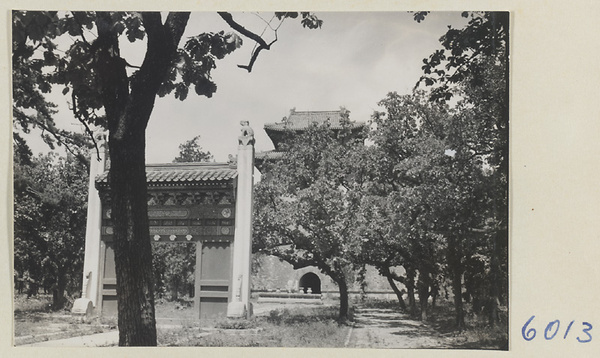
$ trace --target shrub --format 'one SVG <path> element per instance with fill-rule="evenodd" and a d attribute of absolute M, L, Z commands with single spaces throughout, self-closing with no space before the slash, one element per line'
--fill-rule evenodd
<path fill-rule="evenodd" d="M 290 314 L 289 310 L 286 308 L 281 311 L 278 309 L 269 311 L 269 315 L 267 318 L 267 322 L 278 325 L 280 325 L 284 319 L 284 318 L 289 316 Z"/>
<path fill-rule="evenodd" d="M 249 320 L 243 319 L 227 319 L 225 320 L 217 321 L 214 328 L 225 329 L 249 329 L 257 327 L 257 322 L 253 319 Z"/>

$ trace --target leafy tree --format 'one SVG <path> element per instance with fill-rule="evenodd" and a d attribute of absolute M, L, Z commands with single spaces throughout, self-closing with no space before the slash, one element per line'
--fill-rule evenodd
<path fill-rule="evenodd" d="M 202 151 L 202 148 L 199 143 L 200 135 L 199 135 L 179 145 L 180 154 L 174 159 L 174 162 L 209 162 L 213 160 L 213 157 L 211 153 Z"/>
<path fill-rule="evenodd" d="M 460 162 L 461 156 L 458 151 L 454 156 L 449 159 L 450 164 L 444 167 L 444 179 L 438 182 L 428 183 L 424 186 L 423 201 L 427 203 L 430 209 L 424 219 L 430 223 L 430 228 L 435 234 L 443 235 L 444 239 L 446 273 L 450 279 L 454 296 L 456 319 L 456 324 L 459 329 L 464 328 L 463 287 L 462 277 L 465 269 L 465 260 L 473 254 L 472 246 L 482 245 L 482 237 L 474 234 L 474 230 L 483 228 L 488 217 L 486 207 L 488 203 L 485 193 L 485 189 L 488 182 L 480 164 L 472 161 Z"/>
<path fill-rule="evenodd" d="M 153 244 L 153 269 L 156 281 L 156 294 L 160 296 L 169 290 L 169 298 L 172 302 L 178 300 L 180 293 L 192 295 L 193 291 L 196 258 L 195 253 L 195 243 L 178 243 L 158 242 Z"/>
<path fill-rule="evenodd" d="M 256 188 L 255 195 L 254 243 L 253 251 L 276 256 L 290 263 L 296 269 L 308 266 L 315 266 L 332 279 L 338 286 L 340 295 L 340 305 L 339 318 L 344 321 L 348 316 L 348 284 L 353 279 L 353 266 L 351 252 L 354 245 L 350 239 L 354 221 L 353 219 L 359 200 L 360 177 L 357 163 L 352 160 L 352 153 L 360 151 L 363 146 L 363 138 L 352 134 L 347 121 L 343 130 L 337 132 L 326 125 L 319 126 L 313 125 L 306 132 L 290 138 L 283 157 L 266 169 L 263 178 Z"/>
<path fill-rule="evenodd" d="M 462 106 L 457 110 L 450 110 L 446 105 L 429 101 L 423 93 L 401 96 L 392 92 L 378 104 L 385 110 L 375 113 L 372 120 L 375 128 L 371 133 L 372 149 L 368 194 L 361 208 L 359 236 L 363 237 L 359 259 L 378 268 L 382 274 L 389 275 L 389 268 L 395 265 L 403 265 L 407 275 L 390 277 L 405 284 L 409 294 L 410 311 L 415 311 L 414 290 L 419 292 L 421 318 L 426 319 L 428 306 L 427 301 L 430 296 L 436 297 L 444 276 L 450 280 L 454 294 L 457 327 L 464 328 L 463 287 L 462 277 L 465 272 L 465 261 L 474 255 L 481 255 L 489 245 L 489 237 L 481 235 L 494 215 L 493 210 L 502 197 L 496 198 L 490 190 L 497 179 L 490 172 L 489 160 L 472 150 L 473 141 L 481 141 L 481 131 L 492 133 L 495 127 L 486 129 L 489 124 L 478 122 Z M 496 143 L 498 138 L 492 135 L 488 144 Z"/>
<path fill-rule="evenodd" d="M 41 203 L 38 192 L 30 188 L 28 169 L 32 164 L 32 157 L 31 152 L 19 152 L 19 146 L 15 144 L 15 151 L 13 171 L 14 175 L 14 195 L 15 199 L 14 216 L 14 271 L 16 288 L 20 294 L 27 285 L 28 297 L 37 293 L 43 281 L 43 273 L 41 268 L 42 252 L 40 248 L 44 243 L 37 226 L 40 222 L 39 217 Z M 25 146 L 20 148 L 29 148 Z"/>
<path fill-rule="evenodd" d="M 14 11 L 13 16 L 13 71 L 15 78 L 15 107 L 30 109 L 37 113 L 34 117 L 23 115 L 15 122 L 23 128 L 30 124 L 40 126 L 51 133 L 60 132 L 48 124 L 52 113 L 50 104 L 41 100 L 30 101 L 29 96 L 46 94 L 52 85 L 62 86 L 64 95 L 70 94 L 72 112 L 90 132 L 94 125 L 108 129 L 108 141 L 111 166 L 109 176 L 112 212 L 114 216 L 115 256 L 117 282 L 119 345 L 156 345 L 156 333 L 153 294 L 153 281 L 146 200 L 147 194 L 145 175 L 145 132 L 157 95 L 163 96 L 172 93 L 177 99 L 185 100 L 191 87 L 198 95 L 210 97 L 217 89 L 209 74 L 218 61 L 242 45 L 241 37 L 233 33 L 205 33 L 189 37 L 181 47 L 180 42 L 190 16 L 189 12 L 174 12 L 164 16 L 158 12 L 46 12 Z M 259 51 L 271 48 L 262 38 L 237 23 L 229 13 L 218 13 L 225 22 L 240 34 L 258 43 L 247 70 L 250 71 Z M 134 42 L 144 41 L 146 50 L 142 64 L 137 66 L 121 56 L 121 48 L 125 41 Z M 302 13 L 302 25 L 309 28 L 318 28 L 322 24 L 313 15 Z M 278 13 L 279 21 L 299 15 L 296 13 Z M 58 48 L 61 41 L 68 41 L 66 48 Z"/>
<path fill-rule="evenodd" d="M 63 159 L 53 154 L 31 158 L 30 164 L 25 163 L 16 155 L 14 164 L 15 180 L 15 237 L 14 241 L 15 259 L 15 274 L 20 281 L 26 280 L 30 285 L 28 295 L 36 294 L 39 286 L 51 291 L 53 295 L 52 309 L 60 309 L 65 306 L 70 295 L 80 290 L 80 274 L 83 264 L 87 195 L 87 167 L 70 155 Z"/>
<path fill-rule="evenodd" d="M 508 122 L 508 103 L 503 99 L 507 89 L 505 79 L 507 68 L 503 57 L 503 56 L 485 59 L 487 63 L 484 74 L 489 80 L 475 87 L 469 81 L 462 86 L 464 99 L 459 105 L 460 115 L 456 118 L 460 125 L 470 124 L 470 131 L 456 136 L 464 146 L 468 147 L 468 155 L 474 159 L 482 162 L 486 172 L 487 184 L 483 193 L 486 205 L 484 209 L 488 219 L 480 235 L 484 236 L 487 242 L 485 246 L 476 249 L 486 263 L 486 269 L 488 274 L 484 276 L 483 286 L 487 289 L 481 292 L 480 299 L 485 301 L 485 309 L 490 324 L 499 323 L 498 308 L 500 303 L 507 304 L 508 280 Z M 469 138 L 464 134 L 472 133 Z M 474 306 L 476 312 L 480 311 Z"/>
<path fill-rule="evenodd" d="M 440 39 L 442 49 L 436 51 L 423 61 L 424 65 L 422 67 L 424 74 L 416 85 L 423 83 L 432 87 L 431 96 L 433 100 L 447 101 L 455 95 L 455 85 L 467 82 L 475 86 L 483 85 L 486 79 L 484 75 L 487 65 L 483 59 L 500 56 L 505 59 L 504 64 L 508 64 L 508 48 L 509 12 L 463 12 L 462 16 L 469 19 L 468 24 L 461 29 L 450 28 Z M 428 12 L 415 12 L 414 17 L 417 22 L 423 21 Z M 508 93 L 503 97 L 496 97 L 495 100 L 508 103 Z M 504 71 L 504 85 L 508 87 L 508 71 Z"/>
<path fill-rule="evenodd" d="M 401 306 L 405 305 L 395 282 L 402 282 L 407 288 L 410 311 L 415 314 L 417 310 L 414 294 L 418 289 L 421 303 L 421 317 L 426 318 L 427 298 L 436 292 L 439 270 L 441 237 L 432 232 L 430 222 L 426 219 L 431 205 L 424 200 L 425 184 L 439 179 L 446 159 L 444 155 L 443 124 L 449 114 L 446 106 L 430 104 L 421 94 L 401 96 L 396 93 L 391 93 L 378 104 L 386 109 L 373 115 L 374 130 L 370 133 L 370 140 L 374 145 L 368 149 L 371 153 L 365 164 L 369 169 L 368 187 L 359 218 L 362 227 L 355 233 L 363 240 L 357 261 L 375 266 L 386 278 L 397 295 Z M 392 267 L 402 265 L 406 271 L 404 276 L 394 273 Z"/>
<path fill-rule="evenodd" d="M 456 95 L 460 98 L 457 110 L 456 125 L 452 126 L 456 131 L 450 135 L 453 147 L 464 154 L 464 158 L 481 162 L 487 170 L 488 183 L 486 190 L 488 223 L 481 234 L 487 238 L 489 250 L 483 255 L 489 259 L 489 276 L 486 280 L 489 291 L 490 303 L 487 308 L 490 323 L 495 324 L 498 320 L 498 304 L 502 301 L 507 302 L 506 297 L 502 292 L 507 292 L 508 184 L 508 159 L 509 83 L 508 61 L 509 55 L 509 12 L 465 12 L 461 15 L 470 21 L 461 29 L 450 28 L 440 39 L 443 49 L 437 51 L 424 61 L 423 69 L 424 73 L 419 82 L 431 87 L 431 100 L 446 101 Z M 426 12 L 415 13 L 415 20 L 420 21 L 425 18 Z"/>
<path fill-rule="evenodd" d="M 404 292 L 399 289 L 396 282 L 404 284 L 408 288 L 409 305 L 413 311 L 417 308 L 414 305 L 414 287 L 406 276 L 410 276 L 410 265 L 412 258 L 408 249 L 408 244 L 404 236 L 399 234 L 408 231 L 404 226 L 406 222 L 403 209 L 397 203 L 406 202 L 394 198 L 395 194 L 393 193 L 388 196 L 364 195 L 359 208 L 356 222 L 358 227 L 353 233 L 360 244 L 357 249 L 353 251 L 353 260 L 356 266 L 371 265 L 375 267 L 381 275 L 385 277 L 396 295 L 401 309 L 406 311 L 407 307 L 403 298 Z M 405 270 L 405 276 L 393 269 L 398 266 L 403 266 Z"/>

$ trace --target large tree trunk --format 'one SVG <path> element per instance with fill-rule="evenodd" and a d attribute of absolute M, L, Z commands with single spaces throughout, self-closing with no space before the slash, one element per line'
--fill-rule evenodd
<path fill-rule="evenodd" d="M 154 309 L 152 258 L 147 209 L 147 196 L 145 166 L 145 132 L 137 133 L 132 131 L 130 135 L 118 139 L 111 134 L 109 142 L 111 163 L 110 182 L 112 205 L 112 217 L 115 235 L 115 264 L 117 280 L 119 340 L 119 346 L 153 346 L 157 345 Z"/>
<path fill-rule="evenodd" d="M 166 75 L 189 17 L 189 13 L 170 13 L 164 23 L 158 12 L 145 12 L 140 14 L 147 36 L 147 50 L 142 66 L 130 82 L 125 68 L 126 62 L 120 56 L 118 34 L 110 13 L 97 12 L 98 36 L 94 43 L 97 48 L 98 59 L 96 69 L 102 90 L 102 98 L 109 130 L 110 182 L 112 216 L 114 230 L 115 250 L 115 264 L 117 280 L 119 346 L 155 346 L 157 342 L 154 310 L 152 256 L 147 213 L 147 196 L 145 166 L 145 130 L 152 112 L 158 90 Z"/>

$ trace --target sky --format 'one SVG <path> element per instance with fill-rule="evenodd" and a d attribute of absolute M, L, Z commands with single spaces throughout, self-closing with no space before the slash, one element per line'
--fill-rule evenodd
<path fill-rule="evenodd" d="M 157 99 L 147 130 L 146 163 L 170 163 L 179 153 L 178 145 L 200 134 L 200 144 L 204 150 L 212 153 L 216 161 L 227 161 L 228 155 L 236 153 L 241 120 L 248 120 L 255 133 L 257 152 L 273 149 L 273 145 L 263 129 L 265 123 L 279 122 L 293 108 L 299 111 L 313 111 L 334 110 L 344 107 L 350 110 L 350 120 L 368 122 L 374 110 L 380 110 L 376 104 L 390 92 L 409 94 L 422 73 L 422 60 L 441 47 L 439 39 L 450 25 L 461 28 L 466 21 L 458 12 L 433 12 L 421 24 L 414 21 L 411 14 L 406 12 L 319 12 L 315 14 L 324 21 L 321 29 L 313 30 L 302 28 L 298 19 L 288 19 L 277 29 L 277 40 L 268 51 L 261 52 L 251 73 L 236 67 L 249 62 L 254 43 L 245 37 L 243 46 L 217 63 L 212 75 L 218 91 L 210 98 L 197 96 L 192 89 L 186 101 L 179 101 L 171 95 Z M 232 31 L 216 13 L 194 12 L 190 18 L 183 38 L 204 32 Z M 261 33 L 265 27 L 264 19 L 269 20 L 273 13 L 234 13 L 234 18 L 249 29 Z M 74 130 L 80 128 L 66 105 L 67 98 L 55 93 L 50 99 L 59 105 L 60 113 L 55 117 L 60 126 Z M 121 54 L 132 64 L 141 64 L 145 44 L 139 43 L 133 47 L 124 40 Z M 47 150 L 40 140 L 30 137 L 29 142 L 34 152 Z M 266 30 L 263 37 L 269 42 L 273 39 L 273 31 Z"/>

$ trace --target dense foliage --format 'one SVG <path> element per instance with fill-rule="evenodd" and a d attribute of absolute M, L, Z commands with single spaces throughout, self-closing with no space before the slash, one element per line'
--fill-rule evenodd
<path fill-rule="evenodd" d="M 72 156 L 60 157 L 54 154 L 41 155 L 37 157 L 22 156 L 16 151 L 14 169 L 14 192 L 15 200 L 14 223 L 14 272 L 17 291 L 27 290 L 28 296 L 36 295 L 40 288 L 53 295 L 52 309 L 62 309 L 68 304 L 69 299 L 80 292 L 83 261 L 87 200 L 87 167 Z"/>

